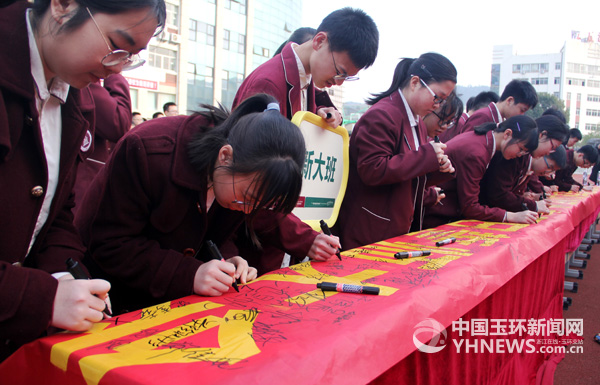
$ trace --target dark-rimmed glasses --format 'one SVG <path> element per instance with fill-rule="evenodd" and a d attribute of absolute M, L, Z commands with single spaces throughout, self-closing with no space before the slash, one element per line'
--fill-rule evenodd
<path fill-rule="evenodd" d="M 446 100 L 442 98 L 435 94 L 435 93 L 420 77 L 419 79 L 421 82 L 427 89 L 430 92 L 433 97 L 433 102 L 434 104 L 438 104 L 441 106 L 445 105 L 446 101 Z"/>
<path fill-rule="evenodd" d="M 109 53 L 102 58 L 101 64 L 107 67 L 115 66 L 121 64 L 122 64 L 122 71 L 131 70 L 139 67 L 145 64 L 145 60 L 140 58 L 139 55 L 131 53 L 122 49 L 112 50 L 105 35 L 101 30 L 99 26 L 88 7 L 86 9 L 91 19 L 100 33 L 103 39 L 107 46 Z"/>
<path fill-rule="evenodd" d="M 333 76 L 334 81 L 342 81 L 340 82 L 347 81 L 354 81 L 359 80 L 359 77 L 342 73 L 338 70 L 333 53 L 334 52 L 330 50 L 333 61 L 334 67 L 337 74 L 337 75 Z"/>
<path fill-rule="evenodd" d="M 446 127 L 446 129 L 450 129 L 451 128 L 455 125 L 455 121 L 453 118 L 449 120 L 443 121 L 442 117 L 439 115 L 434 111 L 432 111 L 432 115 L 433 113 L 438 119 L 438 125 L 441 129 L 442 128 Z"/>

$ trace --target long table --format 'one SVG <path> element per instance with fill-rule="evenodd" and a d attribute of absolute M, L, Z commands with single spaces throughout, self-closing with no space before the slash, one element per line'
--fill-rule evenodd
<path fill-rule="evenodd" d="M 25 346 L 0 365 L 0 382 L 8 384 L 226 384 L 307 384 L 338 383 L 498 384 L 551 383 L 553 369 L 562 357 L 560 353 L 524 352 L 459 352 L 455 345 L 461 337 L 450 326 L 458 321 L 462 324 L 484 319 L 491 323 L 501 320 L 562 319 L 562 302 L 564 274 L 564 253 L 573 233 L 600 208 L 600 187 L 591 192 L 554 194 L 550 215 L 542 216 L 537 224 L 523 225 L 465 220 L 369 245 L 342 253 L 342 261 L 308 262 L 275 271 L 220 297 L 190 296 L 119 316 L 99 323 L 86 333 L 61 333 L 40 339 Z M 380 288 L 380 295 L 323 292 L 315 286 L 321 281 L 368 285 Z M 395 259 L 395 252 L 430 249 L 432 255 L 406 259 Z M 457 238 L 456 243 L 439 247 L 434 243 L 452 237 Z M 422 352 L 424 346 L 442 350 L 433 353 Z M 446 328 L 439 339 L 436 328 Z"/>

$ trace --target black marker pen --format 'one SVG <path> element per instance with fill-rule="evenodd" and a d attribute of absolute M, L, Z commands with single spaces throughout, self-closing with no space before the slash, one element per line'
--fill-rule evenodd
<path fill-rule="evenodd" d="M 321 219 L 320 222 L 320 226 L 323 233 L 329 236 L 333 235 L 332 234 L 327 224 L 324 220 Z M 340 261 L 342 260 L 340 253 L 340 252 L 339 248 L 336 253 L 337 256 Z"/>
<path fill-rule="evenodd" d="M 328 120 L 332 118 L 332 114 L 328 112 L 327 114 L 326 112 L 326 120 Z"/>
<path fill-rule="evenodd" d="M 217 246 L 210 240 L 207 240 L 207 245 L 211 254 L 213 258 L 214 259 L 222 261 L 225 261 Z M 232 285 L 232 287 L 238 292 L 239 292 L 239 288 L 234 278 Z M 228 273 L 223 272 L 226 274 Z"/>
<path fill-rule="evenodd" d="M 322 282 L 317 284 L 317 288 L 319 288 L 323 291 L 333 291 L 349 293 L 368 294 L 378 295 L 381 289 L 377 287 L 363 286 L 338 283 Z"/>
<path fill-rule="evenodd" d="M 82 268 L 79 263 L 71 258 L 68 258 L 66 261 L 67 270 L 73 277 L 75 279 L 89 280 L 90 278 Z M 112 317 L 112 313 L 109 308 L 107 303 L 105 304 L 105 308 L 103 312 L 107 315 Z M 94 294 L 96 297 L 98 296 Z"/>
<path fill-rule="evenodd" d="M 424 256 L 428 256 L 432 253 L 431 252 L 430 250 L 422 250 L 418 251 L 397 252 L 394 256 L 397 259 L 402 259 L 418 257 Z"/>
<path fill-rule="evenodd" d="M 439 247 L 444 245 L 451 244 L 456 242 L 456 238 L 452 237 L 438 242 L 436 242 L 436 246 Z"/>

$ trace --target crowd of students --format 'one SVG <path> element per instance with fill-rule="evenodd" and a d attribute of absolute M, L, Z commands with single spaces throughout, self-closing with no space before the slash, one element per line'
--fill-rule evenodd
<path fill-rule="evenodd" d="M 514 80 L 500 96 L 486 91 L 464 105 L 454 90 L 459 76 L 451 61 L 435 52 L 399 61 L 388 89 L 369 98 L 370 108 L 356 124 L 350 142 L 350 170 L 348 188 L 333 235 L 317 233 L 291 213 L 300 195 L 305 148 L 303 137 L 290 120 L 297 111 L 311 111 L 336 128 L 343 118 L 324 89 L 357 79 L 359 71 L 374 64 L 380 39 L 376 23 L 360 9 L 343 8 L 328 15 L 316 30 L 303 29 L 272 58 L 247 76 L 236 95 L 232 110 L 206 105 L 192 116 L 173 116 L 147 121 L 128 131 L 131 122 L 140 123 L 125 94 L 119 72 L 144 64 L 137 55 L 164 26 L 166 15 L 164 0 L 34 0 L 18 0 L 0 10 L 0 69 L 0 212 L 3 220 L 0 227 L 0 361 L 21 345 L 58 328 L 83 332 L 112 312 L 116 314 L 192 294 L 216 296 L 281 266 L 285 252 L 296 260 L 329 261 L 340 248 L 348 249 L 463 218 L 502 222 L 533 223 L 539 214 L 549 213 L 551 191 L 577 191 L 582 186 L 570 177 L 576 167 L 589 167 L 597 162 L 598 151 L 590 146 L 564 150 L 570 133 L 563 116 L 553 109 L 535 121 L 523 114 L 539 102 L 530 83 Z M 69 258 L 84 264 L 93 280 L 74 280 L 64 263 Z M 122 137 L 108 155 L 107 143 Z M 214 256 L 214 244 L 224 257 Z"/>

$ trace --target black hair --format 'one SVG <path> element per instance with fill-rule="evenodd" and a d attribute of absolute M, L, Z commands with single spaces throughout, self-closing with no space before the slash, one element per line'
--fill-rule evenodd
<path fill-rule="evenodd" d="M 485 135 L 488 131 L 503 132 L 510 128 L 512 132 L 512 138 L 509 145 L 515 142 L 521 141 L 525 142 L 525 147 L 531 152 L 537 148 L 538 144 L 538 127 L 535 121 L 530 117 L 523 115 L 517 115 L 505 120 L 501 123 L 497 124 L 493 122 L 486 123 L 479 126 L 475 127 L 474 132 L 478 135 Z"/>
<path fill-rule="evenodd" d="M 395 69 L 391 85 L 388 90 L 378 94 L 372 94 L 373 98 L 367 99 L 366 103 L 372 105 L 382 99 L 407 86 L 412 76 L 417 76 L 423 80 L 427 85 L 433 82 L 441 82 L 449 80 L 455 83 L 457 82 L 457 72 L 455 67 L 447 58 L 440 54 L 436 53 L 424 53 L 418 59 L 410 58 L 405 58 L 400 61 Z"/>
<path fill-rule="evenodd" d="M 292 42 L 298 44 L 302 44 L 312 39 L 316 33 L 316 29 L 309 27 L 302 27 L 295 30 L 286 41 L 283 42 L 275 52 L 273 56 L 280 54 L 283 49 L 288 43 Z"/>
<path fill-rule="evenodd" d="M 160 111 L 157 111 L 159 112 L 155 112 L 152 116 L 152 119 L 156 119 L 157 118 L 161 115 L 165 116 L 164 115 L 164 113 Z"/>
<path fill-rule="evenodd" d="M 503 101 L 512 96 L 514 100 L 515 104 L 523 103 L 528 106 L 531 110 L 536 106 L 538 102 L 538 98 L 537 93 L 534 87 L 529 82 L 524 80 L 514 79 L 508 83 L 504 89 L 499 101 Z"/>
<path fill-rule="evenodd" d="M 594 164 L 598 161 L 598 150 L 591 145 L 585 145 L 580 148 L 576 151 L 583 154 L 583 158 L 589 162 L 589 163 Z"/>
<path fill-rule="evenodd" d="M 164 0 L 75 0 L 79 7 L 72 14 L 70 19 L 63 25 L 59 28 L 58 32 L 73 30 L 79 27 L 90 17 L 86 9 L 87 7 L 93 14 L 98 13 L 115 14 L 141 8 L 151 8 L 151 16 L 156 17 L 158 22 L 155 34 L 156 36 L 164 29 L 166 20 L 166 6 Z M 35 0 L 32 7 L 34 14 L 34 26 L 50 6 L 51 0 Z"/>
<path fill-rule="evenodd" d="M 454 120 L 456 122 L 463 112 L 463 103 L 459 98 L 454 89 L 446 99 L 446 103 L 440 107 L 438 112 L 436 112 L 442 122 L 444 122 L 450 119 Z"/>
<path fill-rule="evenodd" d="M 141 115 L 141 113 L 139 112 L 134 112 L 136 111 L 132 112 L 132 116 Z"/>
<path fill-rule="evenodd" d="M 579 129 L 575 128 L 571 129 L 570 128 L 569 134 L 569 138 L 575 137 L 576 138 L 579 140 L 582 140 L 583 137 L 581 132 Z"/>
<path fill-rule="evenodd" d="M 374 62 L 378 53 L 379 33 L 377 27 L 372 18 L 363 11 L 359 9 L 354 9 L 350 7 L 346 7 L 335 11 L 326 16 L 318 27 L 317 32 L 326 32 L 329 44 L 329 47 L 332 52 L 346 52 L 356 68 L 360 69 L 370 67 Z"/>
<path fill-rule="evenodd" d="M 467 100 L 466 105 L 466 110 L 468 111 L 472 110 L 474 101 L 475 101 L 475 97 L 471 97 Z"/>
<path fill-rule="evenodd" d="M 543 115 L 535 120 L 537 124 L 539 133 L 546 132 L 546 137 L 549 139 L 553 139 L 558 140 L 562 143 L 564 143 L 568 140 L 569 130 L 568 126 L 564 123 L 558 118 L 554 115 Z"/>
<path fill-rule="evenodd" d="M 231 113 L 221 106 L 217 108 L 209 105 L 201 105 L 208 110 L 200 113 L 216 124 L 214 127 L 203 128 L 201 133 L 190 142 L 188 152 L 191 163 L 199 172 L 205 172 L 212 178 L 219 150 L 228 143 L 233 149 L 233 163 L 225 168 L 231 173 L 247 174 L 258 173 L 255 182 L 255 195 L 257 199 L 248 215 L 249 227 L 258 209 L 271 207 L 274 211 L 286 214 L 291 212 L 296 205 L 302 187 L 302 172 L 306 150 L 303 137 L 298 127 L 281 115 L 278 110 L 265 110 L 270 103 L 278 103 L 274 97 L 264 94 L 257 94 L 245 100 Z M 256 240 L 253 233 L 252 238 Z"/>
<path fill-rule="evenodd" d="M 551 115 L 555 116 L 561 120 L 562 122 L 566 124 L 567 123 L 565 115 L 559 110 L 555 108 L 547 108 L 542 114 L 542 116 Z"/>
<path fill-rule="evenodd" d="M 483 91 L 478 94 L 473 102 L 472 109 L 475 111 L 479 109 L 483 108 L 487 106 L 492 102 L 497 103 L 499 99 L 499 97 L 495 92 L 491 91 Z M 469 111 L 471 109 L 466 109 Z"/>
<path fill-rule="evenodd" d="M 557 168 L 562 169 L 566 166 L 566 148 L 562 145 L 560 145 L 552 152 L 548 155 L 546 155 L 556 163 Z"/>
<path fill-rule="evenodd" d="M 163 105 L 163 112 L 167 113 L 166 112 L 168 111 L 169 107 L 173 106 L 177 106 L 176 103 L 172 102 L 168 102 Z"/>

